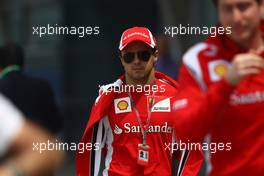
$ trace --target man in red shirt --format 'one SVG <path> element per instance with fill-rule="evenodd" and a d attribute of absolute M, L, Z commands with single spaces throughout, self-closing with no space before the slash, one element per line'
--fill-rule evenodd
<path fill-rule="evenodd" d="M 157 51 L 155 39 L 149 30 L 143 27 L 135 27 L 126 30 L 122 35 L 119 48 L 120 54 L 120 59 L 125 71 L 125 75 L 112 84 L 102 87 L 99 96 L 96 100 L 90 115 L 89 121 L 82 139 L 82 143 L 93 145 L 92 149 L 77 153 L 77 176 L 98 176 L 102 165 L 103 171 L 102 175 L 117 176 L 161 176 L 172 176 L 172 150 L 166 147 L 175 141 L 175 135 L 173 127 L 173 118 L 171 106 L 171 98 L 176 94 L 178 87 L 176 82 L 172 79 L 154 70 L 154 66 L 157 61 Z M 196 175 L 200 168 L 203 157 L 200 151 L 183 151 L 181 157 L 180 166 L 177 172 L 178 175 Z M 103 164 L 101 158 L 103 154 L 105 158 L 105 162 Z"/>
<path fill-rule="evenodd" d="M 176 116 L 182 116 L 175 121 L 176 125 L 176 134 L 185 141 L 200 141 L 207 133 L 211 143 L 231 143 L 231 150 L 227 150 L 219 151 L 209 156 L 209 161 L 212 166 L 211 175 L 239 176 L 246 175 L 262 176 L 264 173 L 264 167 L 263 163 L 264 157 L 264 75 L 263 65 L 264 61 L 264 56 L 263 23 L 261 19 L 261 10 L 262 0 L 215 0 L 214 2 L 217 8 L 220 24 L 223 28 L 231 27 L 232 33 L 228 35 L 224 34 L 219 34 L 215 37 L 211 36 L 203 42 L 197 44 L 188 51 L 184 56 L 179 78 L 179 83 L 183 90 L 187 92 L 186 99 L 185 106 L 179 107 L 176 111 Z M 202 91 L 202 98 L 197 100 L 195 95 L 199 95 Z M 196 111 L 192 109 L 200 110 L 191 115 L 189 114 Z M 233 85 L 233 88 L 227 85 Z M 194 106 L 188 106 L 189 103 Z M 196 113 L 200 111 L 200 115 Z M 177 128 L 180 126 L 185 128 Z"/>

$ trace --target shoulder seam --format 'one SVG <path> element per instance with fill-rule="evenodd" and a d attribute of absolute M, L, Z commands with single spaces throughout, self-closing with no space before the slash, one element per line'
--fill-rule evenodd
<path fill-rule="evenodd" d="M 202 70 L 200 66 L 199 56 L 198 56 L 200 52 L 207 48 L 208 46 L 209 45 L 204 42 L 200 42 L 202 43 L 199 43 L 190 48 L 184 55 L 183 58 L 183 63 L 186 67 L 187 69 L 194 79 L 195 79 L 202 90 L 206 90 L 207 88 L 207 87 L 203 79 L 203 74 Z"/>

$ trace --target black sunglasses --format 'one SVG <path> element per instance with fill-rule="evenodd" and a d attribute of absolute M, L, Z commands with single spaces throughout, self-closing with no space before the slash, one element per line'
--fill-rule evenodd
<path fill-rule="evenodd" d="M 135 60 L 135 55 L 137 55 L 137 58 L 142 61 L 146 62 L 149 61 L 151 54 L 149 51 L 139 51 L 137 52 L 129 52 L 125 53 L 122 57 L 124 61 L 125 62 L 129 64 L 129 63 L 133 62 L 134 58 Z"/>

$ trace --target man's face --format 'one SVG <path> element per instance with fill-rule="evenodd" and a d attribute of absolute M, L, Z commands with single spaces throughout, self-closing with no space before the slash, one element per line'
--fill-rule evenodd
<path fill-rule="evenodd" d="M 261 18 L 261 4 L 260 4 L 255 0 L 218 0 L 218 11 L 220 22 L 225 28 L 227 27 L 231 27 L 232 32 L 233 33 L 229 35 L 234 41 L 238 43 L 242 43 L 248 41 L 255 33 L 259 26 Z"/>
<path fill-rule="evenodd" d="M 156 57 L 156 53 L 153 53 L 153 51 L 149 46 L 142 42 L 136 42 L 138 41 L 128 44 L 121 52 L 121 61 L 127 76 L 128 76 L 133 80 L 142 80 L 147 79 L 150 73 L 154 67 L 155 62 L 154 59 Z M 130 56 L 131 59 L 133 54 L 134 55 L 133 60 L 129 63 L 125 62 L 125 57 Z M 148 58 L 147 62 L 139 58 Z"/>

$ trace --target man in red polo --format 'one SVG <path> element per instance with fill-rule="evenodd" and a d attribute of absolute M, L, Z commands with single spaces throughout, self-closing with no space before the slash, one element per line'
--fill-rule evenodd
<path fill-rule="evenodd" d="M 203 113 L 199 116 L 186 116 L 186 111 L 197 108 L 195 104 L 203 99 L 195 99 L 193 95 L 189 100 L 192 101 L 194 106 L 182 108 L 176 114 L 183 113 L 181 120 L 175 121 L 176 126 L 185 126 L 185 128 L 179 128 L 178 135 L 185 139 L 183 140 L 197 141 L 201 140 L 208 133 L 211 143 L 231 143 L 233 149 L 229 150 L 219 151 L 209 156 L 209 160 L 212 167 L 211 175 L 237 176 L 246 175 L 262 176 L 264 173 L 264 167 L 263 163 L 264 157 L 264 84 L 263 56 L 264 58 L 263 22 L 261 19 L 261 12 L 262 0 L 214 0 L 216 6 L 221 27 L 231 27 L 232 33 L 229 35 L 225 35 L 218 34 L 216 37 L 210 36 L 204 41 L 193 46 L 184 56 L 179 78 L 179 83 L 183 90 L 189 90 L 189 95 L 202 93 L 205 98 L 204 105 L 204 109 L 211 107 L 215 108 L 214 113 L 210 114 Z M 227 73 L 237 75 L 236 79 L 223 80 L 223 76 L 228 77 Z M 236 86 L 232 89 L 225 89 L 227 83 Z M 223 103 L 211 104 L 213 99 Z M 227 100 L 220 100 L 225 98 L 228 96 Z"/>
<path fill-rule="evenodd" d="M 171 103 L 171 98 L 176 95 L 178 87 L 177 83 L 172 79 L 154 70 L 154 66 L 157 61 L 157 51 L 155 39 L 149 30 L 143 27 L 136 27 L 125 30 L 122 35 L 119 48 L 121 62 L 126 73 L 119 79 L 115 83 L 102 87 L 101 92 L 94 105 L 83 137 L 82 142 L 86 144 L 92 144 L 93 148 L 82 153 L 77 152 L 77 176 L 96 176 L 100 175 L 100 168 L 102 165 L 103 171 L 102 175 L 117 176 L 161 176 L 172 176 L 172 160 L 173 156 L 171 148 L 166 147 L 175 141 L 175 135 L 173 127 L 173 117 Z M 177 175 L 196 175 L 200 168 L 203 157 L 200 151 L 185 151 L 179 156 L 180 164 Z M 102 155 L 106 160 L 102 164 Z"/>

